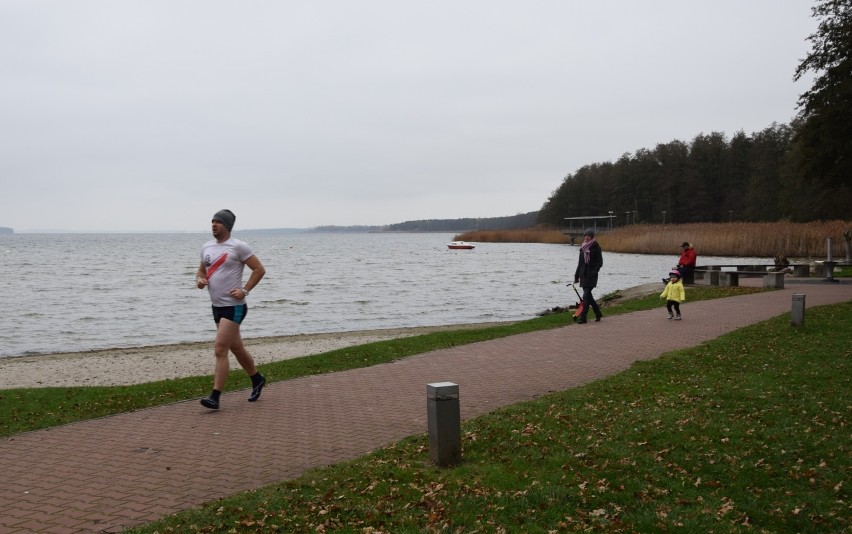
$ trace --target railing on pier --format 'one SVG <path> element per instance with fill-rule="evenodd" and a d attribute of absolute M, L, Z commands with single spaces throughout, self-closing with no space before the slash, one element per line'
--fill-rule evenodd
<path fill-rule="evenodd" d="M 604 215 L 600 216 L 572 217 L 565 217 L 564 220 L 567 221 L 567 225 L 561 229 L 562 233 L 570 238 L 571 244 L 575 244 L 582 241 L 586 229 L 591 228 L 597 233 L 605 232 L 612 229 L 615 215 Z"/>

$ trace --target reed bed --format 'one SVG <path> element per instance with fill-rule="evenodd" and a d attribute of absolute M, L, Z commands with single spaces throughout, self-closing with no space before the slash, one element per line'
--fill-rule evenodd
<path fill-rule="evenodd" d="M 841 261 L 847 257 L 844 233 L 852 231 L 852 221 L 833 221 L 802 223 L 783 222 L 752 223 L 741 222 L 721 223 L 704 223 L 657 225 L 632 225 L 599 232 L 597 238 L 605 251 L 644 254 L 679 254 L 681 242 L 687 241 L 694 246 L 699 255 L 772 258 L 779 255 L 792 259 L 825 259 L 827 255 L 827 238 L 832 238 L 832 258 Z M 566 244 L 571 242 L 560 230 L 548 229 L 526 229 L 520 230 L 476 231 L 457 235 L 455 239 L 474 242 L 529 242 Z"/>
<path fill-rule="evenodd" d="M 500 230 L 485 230 L 471 231 L 456 235 L 454 239 L 458 241 L 504 243 L 535 243 L 558 244 L 566 244 L 570 242 L 568 238 L 558 229 L 546 229 L 532 228 L 530 229 Z"/>
<path fill-rule="evenodd" d="M 639 225 L 622 227 L 599 235 L 598 239 L 604 249 L 613 252 L 660 254 L 679 252 L 681 243 L 685 241 L 693 245 L 699 255 L 773 257 L 781 255 L 791 258 L 824 259 L 827 255 L 827 238 L 832 238 L 832 256 L 836 261 L 846 258 L 844 232 L 852 227 L 852 223 L 844 221 L 806 223 L 777 222 L 767 223 L 701 223 L 677 225 Z"/>

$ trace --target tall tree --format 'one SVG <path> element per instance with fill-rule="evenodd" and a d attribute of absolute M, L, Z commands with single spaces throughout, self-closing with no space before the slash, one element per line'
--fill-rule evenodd
<path fill-rule="evenodd" d="M 720 205 L 721 220 L 725 221 L 740 220 L 747 220 L 746 207 L 751 204 L 744 197 L 743 192 L 750 186 L 751 180 L 750 168 L 752 164 L 753 140 L 740 129 L 732 138 L 725 156 L 724 173 L 725 180 L 720 186 L 722 190 Z"/>
<path fill-rule="evenodd" d="M 652 188 L 654 195 L 653 211 L 655 216 L 651 219 L 656 222 L 680 223 L 689 221 L 690 215 L 684 207 L 682 195 L 683 191 L 682 183 L 687 172 L 689 148 L 687 144 L 681 141 L 675 140 L 665 144 L 658 144 L 653 151 L 654 170 L 655 177 Z M 661 215 L 658 222 L 657 214 Z"/>
<path fill-rule="evenodd" d="M 783 213 L 779 207 L 779 183 L 781 183 L 781 170 L 782 164 L 790 148 L 791 128 L 788 126 L 775 124 L 753 135 L 752 159 L 749 167 L 751 172 L 750 177 L 744 192 L 746 203 L 744 212 L 747 220 L 754 221 L 771 221 L 778 220 Z"/>
<path fill-rule="evenodd" d="M 695 137 L 690 146 L 689 159 L 689 166 L 684 179 L 682 201 L 691 221 L 712 222 L 717 222 L 723 219 L 719 211 L 721 207 L 721 198 L 724 194 L 725 181 L 723 175 L 725 155 L 728 147 L 724 134 L 718 132 L 714 132 L 708 135 L 702 134 Z"/>
<path fill-rule="evenodd" d="M 808 38 L 813 48 L 795 71 L 794 79 L 798 80 L 809 71 L 816 74 L 812 88 L 800 96 L 799 103 L 801 126 L 796 133 L 791 161 L 797 171 L 789 174 L 794 182 L 798 179 L 799 183 L 787 183 L 788 206 L 793 218 L 803 220 L 818 218 L 848 218 L 852 209 L 852 187 L 849 182 L 852 177 L 852 0 L 820 0 L 812 9 L 813 16 L 819 20 L 818 30 Z"/>

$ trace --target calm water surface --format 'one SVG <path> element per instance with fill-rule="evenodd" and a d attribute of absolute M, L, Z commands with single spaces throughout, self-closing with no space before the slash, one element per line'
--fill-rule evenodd
<path fill-rule="evenodd" d="M 570 288 L 579 247 L 567 245 L 479 243 L 473 251 L 446 249 L 453 234 L 331 234 L 234 232 L 234 236 L 250 244 L 267 269 L 267 275 L 249 298 L 249 314 L 241 329 L 245 337 L 251 337 L 531 319 L 545 309 L 577 301 Z M 194 288 L 201 244 L 210 238 L 208 234 L 17 234 L 0 236 L 0 269 L 6 312 L 0 315 L 0 356 L 47 353 L 211 340 L 215 332 L 207 291 Z M 675 264 L 680 251 L 675 247 L 669 256 L 615 254 L 604 251 L 604 265 L 596 295 L 658 280 Z M 721 258 L 713 263 L 735 263 L 733 259 Z M 736 263 L 762 260 L 739 258 Z"/>

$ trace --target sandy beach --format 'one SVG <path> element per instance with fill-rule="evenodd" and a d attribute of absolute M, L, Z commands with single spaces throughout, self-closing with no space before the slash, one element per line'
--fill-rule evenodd
<path fill-rule="evenodd" d="M 0 358 L 0 389 L 43 387 L 95 386 L 127 385 L 192 376 L 212 375 L 214 363 L 212 338 L 210 342 L 189 343 L 131 348 Z M 347 347 L 441 331 L 479 328 L 501 323 L 456 325 L 315 334 L 246 339 L 245 343 L 258 364 L 262 364 L 316 354 Z M 236 359 L 231 355 L 231 369 L 240 369 Z"/>

